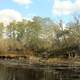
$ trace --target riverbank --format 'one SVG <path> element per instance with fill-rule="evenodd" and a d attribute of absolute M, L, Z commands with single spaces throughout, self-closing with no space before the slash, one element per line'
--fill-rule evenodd
<path fill-rule="evenodd" d="M 28 59 L 18 59 L 20 60 L 14 59 L 3 59 L 5 60 L 1 59 L 0 60 L 0 64 L 5 65 L 8 67 L 20 67 L 24 68 L 28 67 L 26 68 L 30 67 L 28 68 L 33 67 L 39 68 L 37 67 L 41 68 L 39 67 L 45 67 L 43 68 L 48 67 L 53 67 L 51 66 L 55 67 L 53 66 L 59 66 L 57 67 L 61 66 L 65 67 L 63 66 L 67 67 L 65 66 L 72 67 L 77 67 L 75 66 L 79 67 L 80 65 L 80 59 L 78 58 L 68 59 L 54 58 L 49 58 L 48 60 L 44 59 L 41 59 L 37 57 L 31 57 Z"/>

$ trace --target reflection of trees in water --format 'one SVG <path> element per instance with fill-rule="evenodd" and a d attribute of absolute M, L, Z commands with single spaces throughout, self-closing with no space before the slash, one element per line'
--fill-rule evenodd
<path fill-rule="evenodd" d="M 72 68 L 74 67 L 71 68 L 63 66 L 65 67 L 57 67 L 56 69 L 56 66 L 51 68 L 37 69 L 38 68 L 32 69 L 26 68 L 28 69 L 21 68 L 17 67 L 19 68 L 14 68 L 2 66 L 0 66 L 0 80 L 80 80 L 80 68 L 78 67 L 76 67 Z"/>

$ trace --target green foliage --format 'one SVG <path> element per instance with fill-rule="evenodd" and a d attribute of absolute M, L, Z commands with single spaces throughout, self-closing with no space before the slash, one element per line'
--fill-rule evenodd
<path fill-rule="evenodd" d="M 4 46 L 5 48 L 9 48 L 11 46 L 13 46 L 13 49 L 16 45 L 16 48 L 19 48 L 20 45 L 22 49 L 23 48 L 27 50 L 28 49 L 30 49 L 38 53 L 38 54 L 41 53 L 49 51 L 52 51 L 61 49 L 69 47 L 75 44 L 79 45 L 80 43 L 80 24 L 79 19 L 75 19 L 75 20 L 72 24 L 70 21 L 70 24 L 64 29 L 62 21 L 61 20 L 59 24 L 53 22 L 50 18 L 34 17 L 33 16 L 32 20 L 23 20 L 20 22 L 18 22 L 14 21 L 10 23 L 10 24 L 5 27 L 1 22 L 0 27 L 0 37 L 1 41 L 8 40 L 6 41 L 8 42 L 4 43 L 9 45 L 6 47 L 5 46 L 4 44 Z M 4 31 L 5 31 L 6 37 L 6 39 L 3 38 Z M 0 47 L 2 46 L 1 44 Z"/>

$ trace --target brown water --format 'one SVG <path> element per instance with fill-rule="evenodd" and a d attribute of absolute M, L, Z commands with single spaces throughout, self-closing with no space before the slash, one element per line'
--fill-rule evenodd
<path fill-rule="evenodd" d="M 30 67 L 26 68 L 28 67 L 24 68 L 18 66 L 16 67 L 9 67 L 4 65 L 0 65 L 0 80 L 80 80 L 80 67 L 79 66 L 75 67 L 73 66 L 69 68 L 68 66 L 54 66 L 50 67 L 52 66 L 45 66 L 47 67 L 40 66 L 40 68 L 38 64 L 37 68 L 35 65 L 33 69 L 33 67 L 28 68 Z"/>

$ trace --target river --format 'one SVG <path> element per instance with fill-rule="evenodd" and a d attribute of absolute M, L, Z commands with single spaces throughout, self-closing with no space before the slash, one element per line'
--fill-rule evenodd
<path fill-rule="evenodd" d="M 29 64 L 25 65 L 27 64 L 22 64 L 18 62 L 17 64 L 15 61 L 15 63 L 7 61 L 4 62 L 3 60 L 1 63 L 0 61 L 0 80 L 80 80 L 80 66 L 78 65 L 66 65 L 60 64 L 56 65 L 58 64 L 54 65 L 47 65 L 33 64 Z"/>

